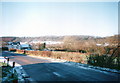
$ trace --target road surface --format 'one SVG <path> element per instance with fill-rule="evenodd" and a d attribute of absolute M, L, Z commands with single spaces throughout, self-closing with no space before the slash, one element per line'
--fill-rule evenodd
<path fill-rule="evenodd" d="M 67 65 L 61 62 L 62 63 L 58 62 L 52 62 L 48 60 L 37 58 L 32 57 L 21 54 L 12 53 L 8 52 L 2 52 L 2 56 L 6 56 L 9 57 L 11 61 L 14 61 L 21 65 L 22 65 L 23 68 L 29 76 L 37 82 L 44 81 L 79 81 L 77 82 L 84 81 L 101 81 L 99 82 L 104 81 L 111 81 L 118 82 L 120 74 L 114 73 L 108 72 L 110 73 L 105 73 L 101 72 L 88 69 L 81 68 L 77 67 L 79 68 L 69 65 Z"/>

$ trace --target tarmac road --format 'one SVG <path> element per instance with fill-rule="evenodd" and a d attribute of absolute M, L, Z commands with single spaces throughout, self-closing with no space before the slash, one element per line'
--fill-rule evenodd
<path fill-rule="evenodd" d="M 85 81 L 83 82 L 90 81 L 94 82 L 98 81 L 101 82 L 105 82 L 107 81 L 117 83 L 118 81 L 120 82 L 119 80 L 120 74 L 114 73 L 114 74 L 110 72 L 109 73 L 105 73 L 92 70 L 88 69 L 81 68 L 77 67 L 79 68 L 69 65 L 67 65 L 61 62 L 62 63 L 58 62 L 52 62 L 48 60 L 37 58 L 32 57 L 21 54 L 12 53 L 8 52 L 4 52 L 3 51 L 2 56 L 6 56 L 10 58 L 11 61 L 14 61 L 21 65 L 22 65 L 23 68 L 29 76 L 37 82 L 44 81 L 74 81 L 78 82 Z"/>

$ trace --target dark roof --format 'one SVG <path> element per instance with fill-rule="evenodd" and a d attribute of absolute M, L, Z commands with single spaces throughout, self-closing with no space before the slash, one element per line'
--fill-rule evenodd
<path fill-rule="evenodd" d="M 18 45 L 19 44 L 20 46 L 20 42 L 11 42 L 10 45 Z"/>

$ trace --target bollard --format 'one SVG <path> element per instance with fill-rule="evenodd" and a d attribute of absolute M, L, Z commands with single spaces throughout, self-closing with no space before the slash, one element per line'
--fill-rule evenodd
<path fill-rule="evenodd" d="M 13 62 L 13 69 L 15 66 L 15 62 Z"/>
<path fill-rule="evenodd" d="M 9 62 L 9 58 L 7 58 L 8 63 Z"/>
<path fill-rule="evenodd" d="M 14 78 L 14 74 L 15 70 L 14 71 L 15 63 L 16 62 L 13 62 L 13 66 L 11 67 L 13 67 L 12 78 Z"/>
<path fill-rule="evenodd" d="M 7 67 L 9 63 L 9 58 L 7 58 Z"/>

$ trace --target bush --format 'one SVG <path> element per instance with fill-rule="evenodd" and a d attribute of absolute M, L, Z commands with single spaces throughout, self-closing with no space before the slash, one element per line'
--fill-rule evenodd
<path fill-rule="evenodd" d="M 11 49 L 8 51 L 15 52 L 16 52 L 16 49 Z"/>
<path fill-rule="evenodd" d="M 87 58 L 86 57 L 88 54 L 76 52 L 67 52 L 53 51 L 26 51 L 25 53 L 28 54 L 36 56 L 49 57 L 57 59 L 63 59 L 69 61 L 77 62 L 82 63 L 87 63 Z M 24 53 L 23 51 L 24 50 L 17 50 L 18 53 Z"/>
<path fill-rule="evenodd" d="M 0 49 L 0 50 L 4 51 L 8 51 L 8 47 L 2 47 L 2 49 Z"/>
<path fill-rule="evenodd" d="M 88 58 L 88 64 L 96 66 L 105 67 L 115 69 L 120 69 L 119 65 L 120 57 L 115 57 L 104 55 L 101 56 L 97 55 L 90 55 Z"/>

